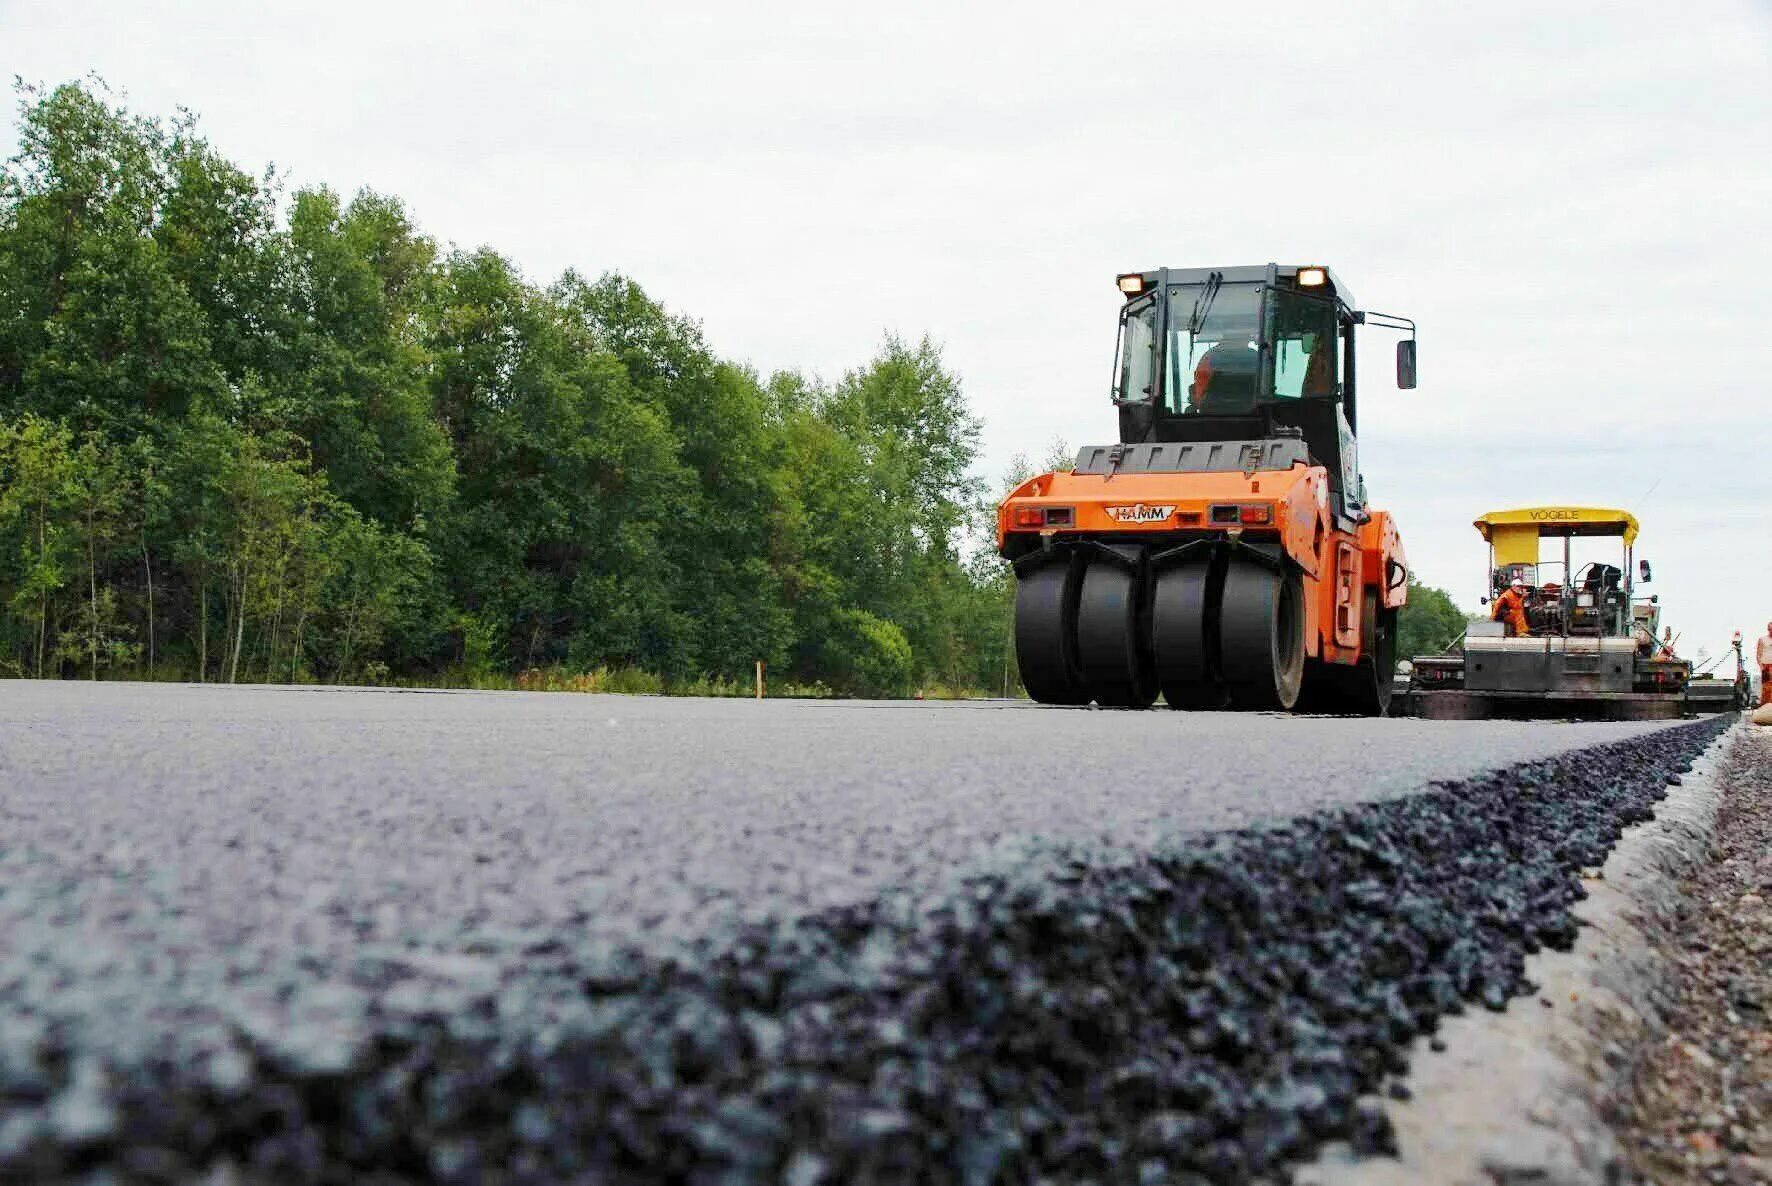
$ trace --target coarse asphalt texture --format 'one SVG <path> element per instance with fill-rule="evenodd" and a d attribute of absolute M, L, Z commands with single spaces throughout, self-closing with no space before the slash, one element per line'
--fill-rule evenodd
<path fill-rule="evenodd" d="M 1389 1138 L 1381 1114 L 1360 1101 L 1397 1070 L 1406 1042 L 1467 1000 L 1498 1008 L 1520 990 L 1525 952 L 1571 941 L 1579 867 L 1593 863 L 1724 723 L 1582 725 L 1047 710 L 1019 704 L 861 704 L 0 681 L 0 1174 L 41 1180 L 766 1182 L 1246 1180 L 1337 1136 L 1381 1152 Z"/>

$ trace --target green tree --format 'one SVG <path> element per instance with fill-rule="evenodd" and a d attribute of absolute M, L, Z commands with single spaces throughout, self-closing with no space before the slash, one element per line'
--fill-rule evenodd
<path fill-rule="evenodd" d="M 866 367 L 846 375 L 828 402 L 831 421 L 858 440 L 883 485 L 894 495 L 903 495 L 918 534 L 934 551 L 948 550 L 963 519 L 965 501 L 976 485 L 971 475 L 980 427 L 967 408 L 959 379 L 946 369 L 940 348 L 926 337 L 913 348 L 890 334 L 874 360 Z"/>
<path fill-rule="evenodd" d="M 210 361 L 222 382 L 210 395 L 228 402 L 228 411 L 264 430 L 285 413 L 274 385 L 292 372 L 301 286 L 288 239 L 278 228 L 278 188 L 274 174 L 256 179 L 221 157 L 197 133 L 195 118 L 183 114 L 157 148 L 157 167 L 165 184 L 152 218 L 152 237 L 169 276 L 200 315 Z"/>
<path fill-rule="evenodd" d="M 692 487 L 667 415 L 635 391 L 623 362 L 596 347 L 581 317 L 526 284 L 506 260 L 484 251 L 450 257 L 440 280 L 430 342 L 434 401 L 452 436 L 460 470 L 458 500 L 440 548 L 458 604 L 475 620 L 502 624 L 504 662 L 517 667 L 569 660 L 581 666 L 613 661 L 663 668 L 681 649 L 692 630 L 673 593 L 679 574 L 669 540 L 689 514 Z"/>
<path fill-rule="evenodd" d="M 843 630 L 843 613 L 859 604 L 884 605 L 891 601 L 882 585 L 890 571 L 885 561 L 891 555 L 889 522 L 876 515 L 867 489 L 865 464 L 859 444 L 820 415 L 815 398 L 803 402 L 795 398 L 783 418 L 769 544 L 770 566 L 780 583 L 782 601 L 792 623 L 789 673 L 806 682 L 817 682 L 827 676 L 828 639 Z M 796 397 L 810 393 L 800 378 L 777 375 L 771 389 Z"/>
<path fill-rule="evenodd" d="M 159 122 L 130 115 L 71 83 L 45 93 L 25 88 L 20 105 L 21 147 L 0 178 L 0 388 L 10 409 L 66 418 L 83 429 L 100 429 L 117 442 L 135 435 L 160 416 L 181 414 L 193 400 L 223 391 L 222 375 L 212 360 L 202 309 L 178 281 L 155 234 L 162 202 L 169 188 L 167 135 Z"/>
<path fill-rule="evenodd" d="M 11 423 L 0 421 L 0 531 L 6 532 L 11 592 L 8 608 L 30 622 L 23 665 L 39 679 L 48 674 L 47 664 L 52 655 L 53 598 L 68 584 L 78 548 L 70 513 L 81 498 L 73 436 L 62 424 L 27 415 Z"/>
<path fill-rule="evenodd" d="M 1408 600 L 1398 616 L 1397 654 L 1399 658 L 1438 653 L 1459 640 L 1469 620 L 1444 590 L 1420 584 L 1411 576 L 1408 589 Z"/>
<path fill-rule="evenodd" d="M 890 335 L 870 365 L 849 373 L 820 405 L 821 414 L 858 452 L 862 475 L 847 497 L 863 511 L 862 552 L 844 572 L 855 574 L 850 603 L 898 626 L 910 641 L 919 680 L 949 678 L 970 665 L 955 603 L 957 595 L 968 591 L 960 564 L 961 537 L 978 492 L 972 473 L 979 425 L 967 409 L 959 379 L 945 368 L 939 347 L 926 338 L 913 347 Z"/>
<path fill-rule="evenodd" d="M 388 531 L 343 504 L 334 504 L 324 537 L 321 569 L 326 582 L 312 591 L 323 593 L 317 603 L 328 608 L 327 649 L 336 682 L 345 682 L 362 664 L 362 656 L 375 654 L 390 630 L 412 613 L 410 601 L 431 578 L 432 558 L 421 543 L 401 533 Z M 299 649 L 302 628 L 297 626 L 297 645 Z"/>
<path fill-rule="evenodd" d="M 224 581 L 225 682 L 237 682 L 249 619 L 268 617 L 282 587 L 291 550 L 305 539 L 304 525 L 318 491 L 300 461 L 284 455 L 291 443 L 285 440 L 265 440 L 244 431 L 235 438 L 236 448 L 217 477 L 227 515 L 226 532 L 220 556 Z"/>
<path fill-rule="evenodd" d="M 361 512 L 391 527 L 409 528 L 418 520 L 443 515 L 453 495 L 456 467 L 447 432 L 435 414 L 427 376 L 431 360 L 424 341 L 427 322 L 435 333 L 434 287 L 438 282 L 435 245 L 415 231 L 399 201 L 364 191 L 346 207 L 328 190 L 298 192 L 291 211 L 288 249 L 293 259 L 294 288 L 287 376 L 278 382 L 287 425 L 310 443 L 315 465 L 326 472 L 333 490 Z"/>
<path fill-rule="evenodd" d="M 671 315 L 628 278 L 611 274 L 592 283 L 568 271 L 551 294 L 582 330 L 584 347 L 610 354 L 624 366 L 633 396 L 669 425 L 682 475 L 673 521 L 660 537 L 673 577 L 670 597 L 676 620 L 674 653 L 660 659 L 669 674 L 711 673 L 738 678 L 759 658 L 773 665 L 785 658 L 792 623 L 778 574 L 770 562 L 772 511 L 779 496 L 780 411 L 773 394 L 752 372 L 715 359 L 692 320 Z"/>
<path fill-rule="evenodd" d="M 913 677 L 914 656 L 909 642 L 900 628 L 863 610 L 845 609 L 836 612 L 831 628 L 824 638 L 823 670 L 833 688 L 843 694 L 862 697 L 903 696 L 910 690 Z"/>
<path fill-rule="evenodd" d="M 363 191 L 346 201 L 322 187 L 284 197 L 275 174 L 251 175 L 217 153 L 185 112 L 166 122 L 130 113 L 94 82 L 20 90 L 20 151 L 0 169 L 0 631 L 9 669 L 46 675 L 74 665 L 90 679 L 137 661 L 207 680 L 423 677 L 455 664 L 481 675 L 539 665 L 638 666 L 668 678 L 744 677 L 758 658 L 800 680 L 871 695 L 1002 682 L 1012 582 L 988 549 L 989 510 L 972 476 L 979 428 L 936 345 L 887 337 L 875 357 L 831 386 L 787 372 L 768 379 L 715 355 L 696 324 L 618 274 L 533 285 L 494 250 L 440 251 L 394 197 Z"/>
<path fill-rule="evenodd" d="M 172 489 L 164 477 L 162 456 L 153 438 L 145 436 L 131 442 L 122 465 L 133 477 L 133 483 L 126 496 L 134 499 L 135 548 L 139 551 L 142 576 L 140 604 L 144 621 L 144 657 L 151 673 L 156 667 L 158 634 L 156 608 L 157 581 L 164 583 L 164 571 L 159 568 L 161 551 L 171 520 Z"/>
<path fill-rule="evenodd" d="M 119 614 L 115 589 L 100 584 L 101 562 L 108 573 L 114 547 L 129 531 L 124 516 L 129 478 L 125 460 L 108 448 L 102 437 L 90 434 L 73 453 L 69 505 L 84 562 L 85 594 L 69 626 L 60 633 L 56 650 L 57 660 L 87 665 L 90 679 L 97 680 L 100 668 L 134 663 L 139 647 L 127 639 L 134 632 Z"/>

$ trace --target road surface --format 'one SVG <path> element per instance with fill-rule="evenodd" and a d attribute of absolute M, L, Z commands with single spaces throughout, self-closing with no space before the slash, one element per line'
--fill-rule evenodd
<path fill-rule="evenodd" d="M 1063 1166 L 1082 1176 L 1267 1165 L 1362 1121 L 1351 1096 L 1384 1070 L 1383 1042 L 1350 1021 L 1342 1071 L 1206 1032 L 1171 1053 L 1170 1081 L 1092 1119 L 1062 1097 L 1064 1076 L 1125 1075 L 1124 1034 L 1078 1036 L 1066 983 L 1126 1018 L 1090 961 L 1120 958 L 1126 944 L 1040 931 L 1127 909 L 1140 960 L 1160 959 L 1138 902 L 1179 893 L 1209 922 L 1221 969 L 1278 961 L 1256 932 L 1284 911 L 1239 905 L 1238 894 L 1297 896 L 1287 879 L 1348 880 L 1324 865 L 1349 826 L 1425 830 L 1415 804 L 1438 801 L 1435 839 L 1449 894 L 1471 894 L 1477 870 L 1453 871 L 1467 822 L 1435 784 L 1537 761 L 1493 810 L 1600 770 L 1600 781 L 1541 819 L 1483 823 L 1499 854 L 1518 835 L 1612 829 L 1703 739 L 1668 725 L 1371 720 L 1044 709 L 1017 703 L 890 704 L 0 681 L 0 1167 L 52 1178 L 100 1167 L 147 1181 L 202 1172 L 277 1180 L 478 1179 L 497 1163 L 519 1180 L 890 1181 L 931 1169 L 982 1183 Z M 1467 997 L 1516 989 L 1484 954 L 1429 937 L 1417 962 Z M 1268 989 L 1211 982 L 1212 1018 L 1287 1012 Z M 1553 932 L 1555 868 L 1523 882 L 1511 909 Z M 1013 1051 L 1014 1035 L 1068 1016 L 1037 1054 Z M 1273 857 L 1254 890 L 1222 887 Z M 1443 975 L 1428 966 L 1442 955 L 1470 966 Z M 1001 980 L 1005 998 L 966 999 Z M 1234 1104 L 1179 1106 L 1202 1093 Z"/>

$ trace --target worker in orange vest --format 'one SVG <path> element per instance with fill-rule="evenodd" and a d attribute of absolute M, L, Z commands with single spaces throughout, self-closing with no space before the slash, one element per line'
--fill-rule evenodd
<path fill-rule="evenodd" d="M 1671 626 L 1664 627 L 1664 633 L 1660 642 L 1657 647 L 1654 657 L 1658 660 L 1677 661 L 1678 658 L 1673 648 L 1673 634 Z"/>
<path fill-rule="evenodd" d="M 1759 638 L 1756 644 L 1756 658 L 1760 671 L 1760 705 L 1764 706 L 1772 702 L 1772 622 L 1768 622 L 1766 635 Z"/>
<path fill-rule="evenodd" d="M 1508 636 L 1529 636 L 1529 627 L 1526 611 L 1527 586 L 1523 579 L 1515 577 L 1509 587 L 1493 603 L 1490 620 L 1505 622 Z"/>

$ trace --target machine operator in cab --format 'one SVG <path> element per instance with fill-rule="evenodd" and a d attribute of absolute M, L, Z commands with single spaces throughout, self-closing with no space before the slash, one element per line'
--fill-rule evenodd
<path fill-rule="evenodd" d="M 1508 588 L 1494 601 L 1491 612 L 1491 620 L 1504 622 L 1508 636 L 1527 636 L 1530 632 L 1526 611 L 1527 597 L 1527 586 L 1523 579 L 1515 576 Z"/>
<path fill-rule="evenodd" d="M 1189 390 L 1191 410 L 1195 412 L 1245 412 L 1253 404 L 1256 392 L 1259 357 L 1254 339 L 1246 331 L 1229 333 L 1205 352 L 1195 366 L 1193 383 Z"/>

